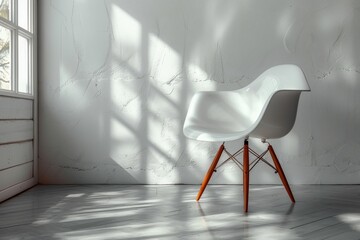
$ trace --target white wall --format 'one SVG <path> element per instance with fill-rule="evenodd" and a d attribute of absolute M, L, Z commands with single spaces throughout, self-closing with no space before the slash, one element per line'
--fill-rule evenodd
<path fill-rule="evenodd" d="M 287 174 L 290 183 L 360 183 L 360 65 L 360 1 L 273 1 L 249 0 L 245 1 L 229 0 L 164 0 L 100 1 L 40 0 L 39 5 L 40 148 L 40 183 L 200 183 L 219 145 L 184 139 L 182 127 L 189 101 L 194 92 L 201 90 L 234 89 L 244 86 L 269 67 L 279 64 L 292 63 L 299 65 L 305 73 L 313 92 L 301 95 L 297 120 L 293 130 L 284 138 L 272 142 Z M 242 183 L 241 171 L 231 164 L 214 175 L 213 183 Z M 279 183 L 278 177 L 267 166 L 261 166 L 252 172 L 251 183 Z M 243 144 L 241 140 L 227 144 L 230 150 Z M 252 147 L 261 148 L 262 144 L 258 141 L 251 141 Z"/>

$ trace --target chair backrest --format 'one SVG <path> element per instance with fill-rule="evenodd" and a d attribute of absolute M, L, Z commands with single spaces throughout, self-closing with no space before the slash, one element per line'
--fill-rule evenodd
<path fill-rule="evenodd" d="M 310 89 L 303 72 L 297 65 L 278 65 L 267 70 L 263 73 L 255 80 L 246 87 L 238 90 L 240 92 L 245 92 L 252 96 L 251 99 L 253 122 L 253 128 L 249 134 L 250 137 L 254 137 L 267 139 L 272 138 L 278 138 L 287 134 L 292 128 L 295 122 L 299 98 L 302 91 L 310 91 Z"/>

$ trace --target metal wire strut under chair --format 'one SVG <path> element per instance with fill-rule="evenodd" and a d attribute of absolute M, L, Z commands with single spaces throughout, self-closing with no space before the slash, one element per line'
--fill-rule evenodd
<path fill-rule="evenodd" d="M 262 161 L 270 167 L 274 169 L 276 174 L 278 173 L 277 169 L 266 160 L 263 158 L 268 151 L 269 151 L 268 148 L 262 153 L 260 155 L 254 151 L 254 150 L 249 147 L 249 151 L 252 155 L 256 157 L 249 165 L 249 168 L 250 166 L 249 172 L 261 161 Z M 243 171 L 243 165 L 236 157 L 243 152 L 244 148 L 244 146 L 233 154 L 230 153 L 224 146 L 224 150 L 225 152 L 229 157 L 225 160 L 213 170 L 215 171 L 213 172 L 217 172 L 217 168 L 218 169 L 231 160 L 233 160 L 236 165 Z"/>

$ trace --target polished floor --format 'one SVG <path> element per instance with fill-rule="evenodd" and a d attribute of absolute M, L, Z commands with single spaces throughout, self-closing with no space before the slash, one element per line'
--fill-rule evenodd
<path fill-rule="evenodd" d="M 242 185 L 209 185 L 199 203 L 194 200 L 199 186 L 191 185 L 64 185 L 39 185 L 7 201 L 0 204 L 0 239 L 103 239 L 247 239 L 274 239 L 278 240 L 305 239 L 336 239 L 343 240 L 360 239 L 360 185 L 298 185 L 292 187 L 297 202 L 292 204 L 282 186 L 266 185 L 251 185 L 250 191 L 249 214 L 242 213 Z"/>

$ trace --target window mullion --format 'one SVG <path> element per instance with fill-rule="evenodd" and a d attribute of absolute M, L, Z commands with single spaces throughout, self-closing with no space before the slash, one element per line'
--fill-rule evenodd
<path fill-rule="evenodd" d="M 29 88 L 29 94 L 33 94 L 34 92 L 33 83 L 34 85 L 33 72 L 34 65 L 33 61 L 34 57 L 33 59 L 33 38 L 29 38 L 29 55 L 28 64 L 29 70 L 28 74 Z"/>
<path fill-rule="evenodd" d="M 30 32 L 26 30 L 19 28 L 18 30 L 18 34 L 24 37 L 29 38 L 33 38 L 33 34 Z"/>
<path fill-rule="evenodd" d="M 13 91 L 16 93 L 18 93 L 18 31 L 19 30 L 15 29 L 13 31 L 13 36 L 12 40 L 13 48 L 12 50 L 13 54 L 12 62 L 13 66 L 13 81 L 12 79 L 13 85 Z"/>
<path fill-rule="evenodd" d="M 30 9 L 29 18 L 29 32 L 33 33 L 34 31 L 34 13 L 33 15 L 34 11 L 34 1 L 29 1 L 29 11 Z"/>
<path fill-rule="evenodd" d="M 15 10 L 14 6 L 15 4 L 14 2 L 18 0 L 9 0 L 10 2 L 10 10 L 11 12 L 10 17 L 10 21 L 13 22 L 14 22 L 15 16 L 14 14 Z"/>
<path fill-rule="evenodd" d="M 13 3 L 13 17 L 12 21 L 16 27 L 17 25 L 18 27 L 18 0 L 14 0 L 12 1 Z"/>
<path fill-rule="evenodd" d="M 13 80 L 12 78 L 13 86 L 12 84 L 14 93 L 18 93 L 18 28 L 16 27 L 13 31 L 12 39 L 13 47 L 13 56 L 12 60 L 13 68 Z M 13 17 L 12 22 L 13 22 L 15 26 L 17 26 L 18 10 L 18 0 L 14 0 L 12 1 L 13 5 Z"/>

